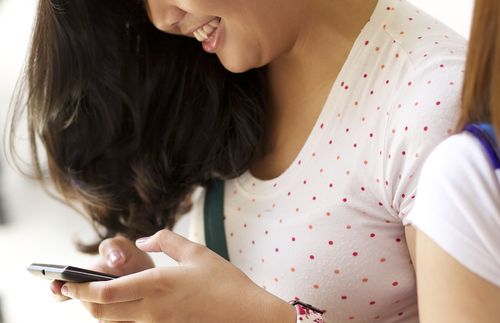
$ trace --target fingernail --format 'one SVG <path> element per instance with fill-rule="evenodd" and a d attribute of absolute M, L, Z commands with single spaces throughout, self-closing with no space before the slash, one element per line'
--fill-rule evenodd
<path fill-rule="evenodd" d="M 53 294 L 57 294 L 55 289 L 53 285 L 51 283 L 50 288 L 50 289 Z"/>
<path fill-rule="evenodd" d="M 149 237 L 143 237 L 136 240 L 137 245 L 138 244 L 142 244 L 146 242 L 151 238 Z"/>
<path fill-rule="evenodd" d="M 122 252 L 117 250 L 114 250 L 110 252 L 107 257 L 108 259 L 108 265 L 111 267 L 113 267 L 123 262 L 124 258 L 125 258 Z"/>
<path fill-rule="evenodd" d="M 68 287 L 65 285 L 64 284 L 61 288 L 61 292 L 64 296 L 69 297 L 70 297 L 70 295 Z"/>

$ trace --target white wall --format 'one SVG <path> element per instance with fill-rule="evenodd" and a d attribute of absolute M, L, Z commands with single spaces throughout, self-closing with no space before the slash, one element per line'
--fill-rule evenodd
<path fill-rule="evenodd" d="M 410 2 L 442 21 L 468 39 L 470 27 L 470 22 L 473 6 L 473 0 L 409 0 Z"/>

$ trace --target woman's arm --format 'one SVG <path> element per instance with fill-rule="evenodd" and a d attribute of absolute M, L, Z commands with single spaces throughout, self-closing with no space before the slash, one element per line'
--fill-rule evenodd
<path fill-rule="evenodd" d="M 472 272 L 458 262 L 422 232 L 407 225 L 406 233 L 409 249 L 412 255 L 416 272 L 420 322 L 425 323 L 444 323 L 449 322 L 458 323 L 462 322 L 475 323 L 490 323 L 498 322 L 500 318 L 500 287 L 489 282 Z"/>

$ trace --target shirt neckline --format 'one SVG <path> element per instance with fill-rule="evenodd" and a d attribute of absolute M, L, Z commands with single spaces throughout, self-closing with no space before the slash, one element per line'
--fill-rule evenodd
<path fill-rule="evenodd" d="M 368 21 L 364 26 L 354 42 L 346 60 L 332 85 L 331 89 L 311 132 L 297 155 L 292 162 L 283 173 L 273 179 L 263 180 L 253 176 L 250 170 L 248 170 L 240 176 L 233 180 L 240 191 L 254 197 L 271 198 L 288 188 L 295 179 L 305 170 L 313 157 L 314 148 L 318 145 L 321 135 L 322 137 L 323 123 L 327 122 L 331 122 L 336 112 L 329 108 L 332 104 L 341 105 L 345 99 L 345 96 L 341 95 L 337 89 L 341 88 L 342 79 L 347 72 L 348 67 L 352 65 L 358 55 L 358 52 L 363 49 L 365 40 L 370 38 L 370 35 L 376 32 L 382 25 L 384 20 L 387 16 L 387 12 L 391 11 L 390 0 L 379 0 L 373 12 Z"/>

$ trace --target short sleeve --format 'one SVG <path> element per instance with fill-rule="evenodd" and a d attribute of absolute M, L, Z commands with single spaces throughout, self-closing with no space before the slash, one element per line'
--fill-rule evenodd
<path fill-rule="evenodd" d="M 408 78 L 401 82 L 400 88 L 394 99 L 392 108 L 389 112 L 383 154 L 383 169 L 385 197 L 389 211 L 406 225 L 406 217 L 411 211 L 416 195 L 418 177 L 425 160 L 435 146 L 450 135 L 457 119 L 460 102 L 460 95 L 463 76 L 463 57 L 459 55 L 455 56 L 443 55 L 442 58 L 423 62 L 416 66 Z"/>
<path fill-rule="evenodd" d="M 407 220 L 414 226 L 425 233 L 443 249 L 470 270 L 500 287 L 500 187 L 498 175 L 494 171 L 479 142 L 472 136 L 466 133 L 451 137 L 438 146 L 425 163 L 418 185 L 418 193 L 413 210 Z"/>

